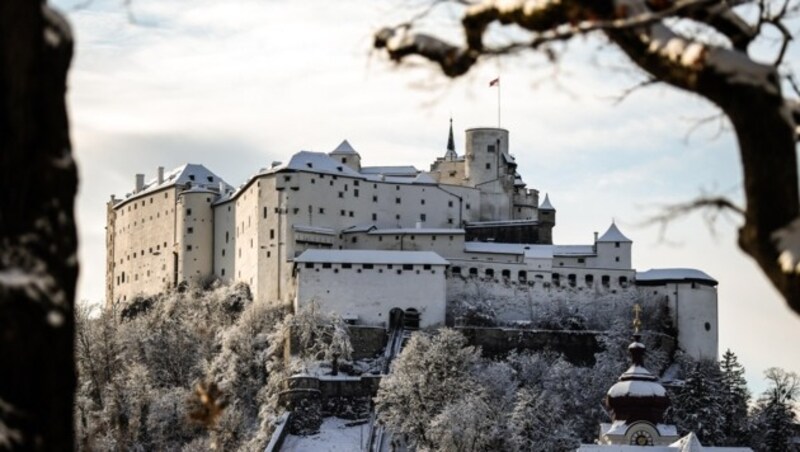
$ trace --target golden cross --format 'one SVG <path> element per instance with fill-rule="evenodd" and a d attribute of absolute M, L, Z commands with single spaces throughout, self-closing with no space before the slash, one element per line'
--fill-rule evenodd
<path fill-rule="evenodd" d="M 634 314 L 633 327 L 634 325 L 635 334 L 638 334 L 640 330 L 642 323 L 640 319 L 640 314 L 642 310 L 641 306 L 637 303 L 636 303 L 633 308 Z"/>

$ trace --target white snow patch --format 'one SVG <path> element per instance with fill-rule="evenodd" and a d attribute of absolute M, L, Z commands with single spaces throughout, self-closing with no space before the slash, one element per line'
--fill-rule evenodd
<path fill-rule="evenodd" d="M 301 436 L 287 435 L 281 450 L 283 452 L 308 452 L 312 451 L 327 452 L 348 452 L 362 450 L 362 442 L 366 440 L 369 433 L 367 424 L 349 427 L 346 424 L 352 421 L 331 417 L 324 420 L 319 432 L 313 435 Z"/>
<path fill-rule="evenodd" d="M 607 394 L 610 397 L 621 397 L 625 396 L 636 397 L 661 397 L 666 395 L 666 391 L 662 385 L 656 382 L 646 381 L 637 381 L 624 381 L 618 382 L 611 387 Z"/>
<path fill-rule="evenodd" d="M 772 238 L 776 243 L 780 254 L 778 258 L 779 265 L 784 273 L 800 273 L 800 216 L 786 226 L 773 233 Z"/>

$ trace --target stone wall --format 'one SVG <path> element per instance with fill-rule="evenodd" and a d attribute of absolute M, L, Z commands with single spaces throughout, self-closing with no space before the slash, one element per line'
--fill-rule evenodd
<path fill-rule="evenodd" d="M 484 356 L 491 357 L 503 356 L 514 350 L 551 351 L 563 354 L 567 360 L 574 364 L 581 365 L 594 365 L 594 354 L 602 350 L 596 337 L 602 333 L 595 331 L 551 331 L 504 328 L 470 327 L 456 327 L 455 329 L 463 334 L 468 340 L 471 345 L 480 347 Z"/>
<path fill-rule="evenodd" d="M 382 327 L 351 325 L 348 328 L 353 349 L 353 359 L 358 359 L 371 358 L 382 353 L 387 341 L 387 331 Z"/>

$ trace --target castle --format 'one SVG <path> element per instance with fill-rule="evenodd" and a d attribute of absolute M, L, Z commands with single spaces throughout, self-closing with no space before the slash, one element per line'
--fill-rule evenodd
<path fill-rule="evenodd" d="M 532 289 L 587 288 L 599 293 L 633 288 L 667 300 L 677 329 L 679 346 L 695 357 L 717 359 L 717 282 L 701 271 L 689 269 L 662 269 L 637 272 L 631 264 L 632 243 L 613 222 L 602 236 L 595 233 L 593 243 L 577 245 L 553 245 L 552 231 L 556 224 L 556 210 L 547 196 L 525 186 L 509 148 L 509 131 L 498 128 L 468 128 L 464 156 L 456 153 L 451 122 L 446 152 L 432 163 L 428 172 L 409 166 L 362 166 L 361 156 L 346 140 L 330 153 L 300 151 L 285 163 L 275 162 L 259 171 L 236 189 L 202 165 L 186 164 L 167 173 L 159 166 L 156 177 L 146 182 L 143 174 L 136 174 L 134 190 L 121 199 L 112 196 L 107 205 L 106 304 L 169 290 L 184 281 L 212 276 L 228 282 L 247 282 L 257 302 L 292 304 L 296 309 L 313 301 L 357 324 L 388 325 L 390 311 L 398 308 L 418 316 L 421 327 L 444 324 L 448 292 L 459 283 L 470 279 L 505 283 Z"/>

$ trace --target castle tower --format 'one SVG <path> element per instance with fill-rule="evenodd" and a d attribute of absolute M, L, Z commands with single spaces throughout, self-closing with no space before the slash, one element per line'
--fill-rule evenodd
<path fill-rule="evenodd" d="M 509 144 L 509 132 L 504 128 L 474 128 L 466 130 L 466 144 L 465 148 L 466 160 L 465 176 L 468 180 L 468 185 L 476 187 L 486 183 L 500 179 L 505 175 L 501 170 L 505 163 L 504 156 L 508 156 Z"/>
<path fill-rule="evenodd" d="M 552 230 L 556 223 L 556 210 L 549 200 L 549 195 L 546 193 L 544 200 L 538 207 L 539 237 L 540 243 L 547 244 L 552 244 Z"/>
<path fill-rule="evenodd" d="M 354 170 L 360 173 L 361 167 L 361 161 L 360 156 L 353 148 L 346 139 L 335 149 L 329 153 L 331 157 Z"/>
<path fill-rule="evenodd" d="M 595 246 L 598 258 L 598 265 L 603 268 L 620 269 L 632 269 L 632 241 L 621 232 L 613 221 L 606 232 L 596 240 Z"/>

